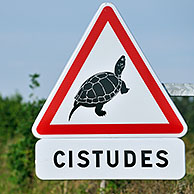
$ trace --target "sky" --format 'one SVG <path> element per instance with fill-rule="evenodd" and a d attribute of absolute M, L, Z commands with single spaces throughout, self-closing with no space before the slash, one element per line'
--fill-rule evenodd
<path fill-rule="evenodd" d="M 31 92 L 29 86 L 30 83 L 29 74 L 40 73 L 40 87 L 35 94 L 40 98 L 47 98 L 80 40 L 91 20 L 101 4 L 106 1 L 98 0 L 87 0 L 77 1 L 73 0 L 69 1 L 61 0 L 35 0 L 31 1 L 21 0 L 0 0 L 0 84 L 0 94 L 4 96 L 12 95 L 18 92 L 24 96 L 24 99 L 28 99 Z M 115 5 L 153 69 L 162 83 L 194 83 L 194 24 L 193 20 L 194 16 L 194 0 L 145 0 L 147 1 L 139 0 L 134 1 L 130 0 L 114 0 L 108 1 Z"/>

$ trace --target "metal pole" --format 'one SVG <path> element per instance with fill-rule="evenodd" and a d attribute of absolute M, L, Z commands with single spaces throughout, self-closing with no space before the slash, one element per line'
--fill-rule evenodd
<path fill-rule="evenodd" d="M 101 180 L 100 187 L 100 194 L 104 194 L 104 192 L 106 181 L 105 180 Z"/>

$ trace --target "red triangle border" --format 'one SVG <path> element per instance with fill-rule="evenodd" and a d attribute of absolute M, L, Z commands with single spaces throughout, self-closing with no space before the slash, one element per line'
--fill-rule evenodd
<path fill-rule="evenodd" d="M 69 70 L 57 91 L 43 116 L 38 125 L 36 129 L 37 133 L 41 135 L 67 135 L 102 134 L 178 134 L 183 132 L 183 126 L 175 113 L 161 90 L 147 67 L 137 50 L 133 44 L 124 28 L 118 18 L 114 11 L 110 6 L 105 6 L 102 10 L 92 29 L 86 39 Z M 169 123 L 167 124 L 67 124 L 61 125 L 62 124 L 53 125 L 55 124 L 50 124 L 57 111 L 66 95 L 88 56 L 93 47 L 107 22 L 109 22 L 112 28 L 126 51 L 136 68 L 142 78 L 162 111 Z"/>

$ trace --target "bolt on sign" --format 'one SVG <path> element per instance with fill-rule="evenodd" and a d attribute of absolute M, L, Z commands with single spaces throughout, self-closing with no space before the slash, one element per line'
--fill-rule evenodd
<path fill-rule="evenodd" d="M 184 176 L 185 172 L 185 160 L 184 143 L 177 137 L 181 137 L 187 132 L 187 125 L 160 82 L 139 47 L 134 38 L 116 9 L 111 3 L 103 3 L 99 8 L 66 66 L 58 81 L 39 114 L 31 130 L 35 136 L 43 139 L 38 141 L 36 147 L 36 172 L 38 177 L 42 179 L 178 179 Z"/>

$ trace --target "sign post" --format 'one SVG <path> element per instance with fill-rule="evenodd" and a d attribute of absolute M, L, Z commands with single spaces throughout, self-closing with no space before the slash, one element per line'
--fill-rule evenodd
<path fill-rule="evenodd" d="M 184 143 L 177 137 L 181 137 L 187 132 L 187 126 L 185 122 L 152 69 L 132 35 L 115 7 L 109 3 L 104 3 L 100 7 L 90 24 L 64 70 L 57 83 L 39 114 L 31 130 L 35 136 L 42 139 L 37 142 L 36 149 L 36 172 L 38 177 L 45 180 L 62 179 L 179 179 L 183 177 L 185 173 L 185 158 Z"/>

